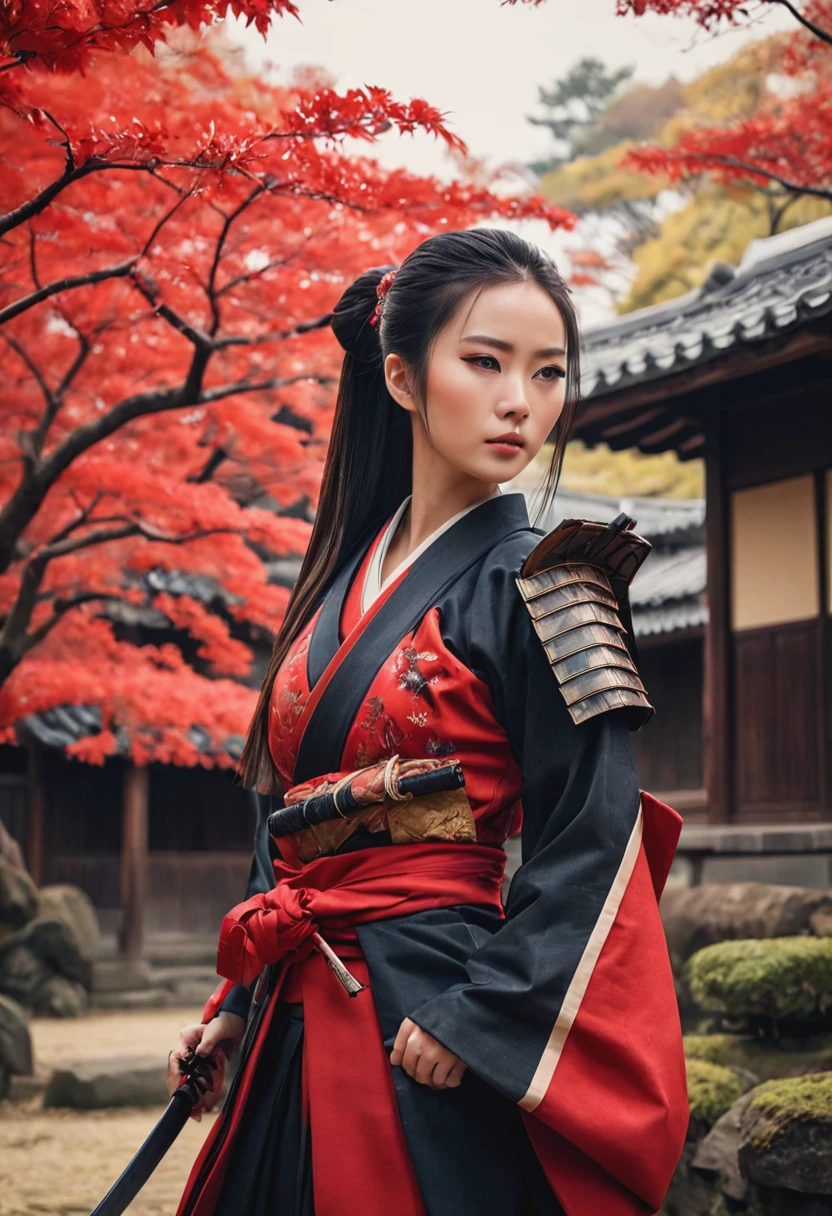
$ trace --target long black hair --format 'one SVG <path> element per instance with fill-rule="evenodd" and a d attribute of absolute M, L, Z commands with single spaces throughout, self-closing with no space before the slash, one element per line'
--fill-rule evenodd
<path fill-rule="evenodd" d="M 312 535 L 278 635 L 240 762 L 243 783 L 268 794 L 282 791 L 268 748 L 269 705 L 275 677 L 290 647 L 314 609 L 328 580 L 362 537 L 389 517 L 412 490 L 412 432 L 409 414 L 394 401 L 386 387 L 383 362 L 390 352 L 399 354 L 408 367 L 419 408 L 426 419 L 425 389 L 431 350 L 437 336 L 469 293 L 496 285 L 533 280 L 549 294 L 563 318 L 567 341 L 565 404 L 556 428 L 554 450 L 543 488 L 540 513 L 548 509 L 556 487 L 579 392 L 579 326 L 569 290 L 550 258 L 540 249 L 507 230 L 481 229 L 438 234 L 422 243 L 405 258 L 385 299 L 380 320 L 375 316 L 378 284 L 392 266 L 375 267 L 360 276 L 345 291 L 332 313 L 332 330 L 345 352 L 333 425 Z"/>

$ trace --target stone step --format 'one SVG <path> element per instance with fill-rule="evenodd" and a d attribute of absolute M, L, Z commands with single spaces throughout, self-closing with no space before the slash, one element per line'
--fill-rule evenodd
<path fill-rule="evenodd" d="M 45 1108 L 95 1109 L 128 1106 L 162 1105 L 168 1102 L 164 1063 L 157 1057 L 143 1057 L 127 1058 L 117 1057 L 112 1059 L 91 1060 L 65 1066 L 55 1070 L 45 1089 L 43 1103 Z"/>

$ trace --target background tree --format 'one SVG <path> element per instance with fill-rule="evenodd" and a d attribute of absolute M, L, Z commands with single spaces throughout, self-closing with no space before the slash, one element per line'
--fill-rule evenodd
<path fill-rule="evenodd" d="M 534 197 L 506 197 L 482 187 L 385 170 L 353 149 L 389 129 L 429 131 L 453 148 L 460 143 L 426 102 L 397 103 L 386 91 L 368 88 L 340 94 L 309 76 L 284 89 L 233 73 L 204 45 L 192 51 L 103 50 L 87 36 L 83 78 L 55 56 L 12 59 L 0 114 L 0 263 L 0 366 L 6 391 L 0 411 L 0 724 L 9 740 L 25 716 L 70 703 L 90 709 L 91 730 L 71 751 L 90 762 L 127 749 L 135 760 L 231 765 L 253 705 L 252 645 L 269 639 L 283 616 L 288 590 L 273 581 L 275 564 L 304 552 L 329 430 L 340 353 L 327 328 L 329 311 L 346 282 L 369 265 L 396 261 L 430 233 L 498 218 L 542 217 L 554 227 L 572 222 L 569 214 Z M 136 621 L 156 621 L 158 645 L 134 628 Z M 128 46 L 137 28 L 122 4 Z"/>
<path fill-rule="evenodd" d="M 634 150 L 628 161 L 637 170 L 666 175 L 681 182 L 706 174 L 717 183 L 765 191 L 772 228 L 775 232 L 796 199 L 810 197 L 832 205 L 832 0 L 813 0 L 799 8 L 788 0 L 761 0 L 761 4 L 782 4 L 798 22 L 795 33 L 778 43 L 782 50 L 777 70 L 790 81 L 788 90 L 768 90 L 755 114 L 721 125 L 701 126 L 683 133 L 676 140 Z M 618 0 L 618 12 L 640 15 L 650 10 L 661 13 L 693 15 L 706 30 L 748 19 L 748 10 L 735 0 Z"/>
<path fill-rule="evenodd" d="M 624 83 L 630 79 L 634 68 L 624 67 L 611 71 L 596 57 L 584 57 L 573 65 L 562 79 L 555 81 L 550 87 L 538 87 L 539 106 L 544 110 L 543 115 L 527 117 L 530 124 L 548 128 L 555 146 L 547 158 L 530 166 L 535 172 L 544 173 L 588 150 L 599 127 L 601 118 Z"/>

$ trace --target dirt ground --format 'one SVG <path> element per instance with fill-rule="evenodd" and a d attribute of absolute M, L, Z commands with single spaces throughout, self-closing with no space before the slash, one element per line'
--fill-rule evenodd
<path fill-rule="evenodd" d="M 0 1103 L 0 1216 L 87 1216 L 118 1176 L 162 1112 L 162 1108 L 131 1108 L 84 1112 L 42 1110 L 39 1098 L 22 1103 Z M 103 1057 L 124 1053 L 142 1058 L 158 1053 L 161 1070 L 165 1068 L 167 1053 L 175 1044 L 180 1026 L 200 1020 L 201 1010 L 190 1008 L 124 1013 L 96 1012 L 79 1019 L 34 1019 L 31 1024 L 38 1076 L 47 1076 L 56 1065 Z M 200 1124 L 190 1120 L 147 1185 L 127 1211 L 133 1216 L 173 1216 L 189 1170 L 214 1117 L 206 1115 Z"/>

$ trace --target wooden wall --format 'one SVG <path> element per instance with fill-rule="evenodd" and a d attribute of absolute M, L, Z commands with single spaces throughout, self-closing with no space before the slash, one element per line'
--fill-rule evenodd
<path fill-rule="evenodd" d="M 641 787 L 657 796 L 674 794 L 678 791 L 691 791 L 694 801 L 702 802 L 702 710 L 703 642 L 701 636 L 640 647 L 639 670 L 651 701 L 657 711 L 655 717 L 632 737 Z"/>
<path fill-rule="evenodd" d="M 740 822 L 789 821 L 826 818 L 823 800 L 821 728 L 820 623 L 818 619 L 738 632 L 734 638 L 735 686 L 735 817 Z"/>
<path fill-rule="evenodd" d="M 244 898 L 251 853 L 253 815 L 249 797 L 226 770 L 179 769 L 155 764 L 150 770 L 148 886 L 145 926 L 149 931 L 214 935 L 224 912 Z M 44 791 L 44 883 L 66 882 L 80 886 L 93 899 L 106 929 L 117 927 L 121 902 L 120 861 L 124 764 L 114 760 L 97 769 L 68 759 L 54 751 L 42 756 L 41 775 Z"/>

